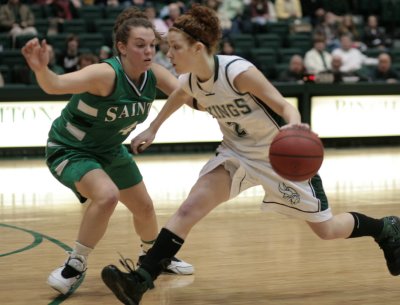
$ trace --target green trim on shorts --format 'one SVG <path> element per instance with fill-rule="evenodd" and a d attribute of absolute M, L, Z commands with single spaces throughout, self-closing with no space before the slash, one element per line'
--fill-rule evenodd
<path fill-rule="evenodd" d="M 316 197 L 320 200 L 321 204 L 321 211 L 324 211 L 328 209 L 329 208 L 328 199 L 326 195 L 323 187 L 322 180 L 318 174 L 313 177 L 312 176 L 311 183 L 312 187 L 314 188 Z"/>

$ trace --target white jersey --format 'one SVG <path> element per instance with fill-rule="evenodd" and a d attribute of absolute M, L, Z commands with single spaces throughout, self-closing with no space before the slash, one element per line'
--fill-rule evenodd
<path fill-rule="evenodd" d="M 279 124 L 275 119 L 279 117 L 267 106 L 256 97 L 250 94 L 242 94 L 237 91 L 233 84 L 236 77 L 254 65 L 241 57 L 233 56 L 229 56 L 219 55 L 215 57 L 215 71 L 214 78 L 202 84 L 196 76 L 190 73 L 181 75 L 179 79 L 182 87 L 187 93 L 195 98 L 199 104 L 217 120 L 223 135 L 223 145 L 233 150 L 238 154 L 250 159 L 260 159 L 264 160 L 268 159 L 269 146 L 274 136 L 278 133 L 279 128 Z"/>
<path fill-rule="evenodd" d="M 218 122 L 223 135 L 223 141 L 217 150 L 218 154 L 210 159 L 199 173 L 201 177 L 221 165 L 230 173 L 231 179 L 230 198 L 233 198 L 250 187 L 261 185 L 265 191 L 262 208 L 268 210 L 272 210 L 290 216 L 313 222 L 321 222 L 329 219 L 333 216 L 323 189 L 321 178 L 317 175 L 308 181 L 296 182 L 287 180 L 279 176 L 272 168 L 268 158 L 269 147 L 272 140 L 278 132 L 283 119 L 275 113 L 266 105 L 253 95 L 239 93 L 233 84 L 235 77 L 252 67 L 251 63 L 242 58 L 235 56 L 215 56 L 215 77 L 201 84 L 194 74 L 185 74 L 180 76 L 179 80 L 183 90 L 196 99 L 198 104 L 205 108 Z"/>

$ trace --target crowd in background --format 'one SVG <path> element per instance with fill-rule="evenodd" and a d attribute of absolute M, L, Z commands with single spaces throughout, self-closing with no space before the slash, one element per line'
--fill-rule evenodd
<path fill-rule="evenodd" d="M 394 51 L 399 48 L 396 29 L 397 19 L 388 17 L 386 10 L 391 9 L 384 6 L 385 1 L 341 0 L 330 1 L 326 0 L 215 0 L 183 1 L 110 0 L 2 0 L 0 8 L 0 33 L 2 42 L 9 38 L 9 45 L 0 43 L 0 51 L 19 48 L 18 42 L 21 37 L 40 36 L 35 19 L 34 8 L 45 9 L 48 22 L 45 37 L 51 37 L 60 33 L 64 24 L 69 20 L 81 19 L 80 12 L 84 7 L 93 6 L 123 8 L 134 5 L 142 8 L 153 22 L 156 29 L 164 37 L 176 18 L 195 3 L 201 3 L 214 9 L 220 18 L 223 34 L 220 50 L 220 54 L 235 54 L 247 58 L 259 67 L 271 81 L 301 83 L 309 80 L 324 82 L 396 82 L 400 79 L 399 72 L 400 54 L 393 58 Z M 274 24 L 286 24 L 286 31 L 279 32 L 283 42 L 278 49 L 294 49 L 285 40 L 289 35 L 304 34 L 305 40 L 309 40 L 310 48 L 299 49 L 275 66 L 276 60 L 270 63 L 266 60 L 254 58 L 249 50 L 240 46 L 236 37 L 242 36 L 257 37 L 270 32 Z M 107 42 L 93 50 L 81 48 L 80 34 L 67 33 L 62 49 L 53 45 L 54 54 L 49 67 L 58 74 L 74 71 L 112 56 L 112 44 Z M 158 46 L 155 61 L 166 67 L 176 74 L 167 57 L 168 44 L 162 41 Z M 14 82 L 29 84 L 37 84 L 34 78 L 26 68 L 13 73 Z M 0 85 L 7 84 L 9 77 L 5 79 L 0 75 Z M 0 68 L 5 65 L 0 52 Z M 262 47 L 268 49 L 268 41 Z M 396 3 L 400 0 L 390 0 Z"/>

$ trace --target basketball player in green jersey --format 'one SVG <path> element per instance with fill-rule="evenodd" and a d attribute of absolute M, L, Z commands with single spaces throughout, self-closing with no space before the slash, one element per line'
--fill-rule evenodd
<path fill-rule="evenodd" d="M 251 186 L 261 185 L 265 191 L 263 202 L 265 208 L 305 221 L 315 234 L 322 239 L 352 238 L 371 235 L 383 250 L 389 271 L 393 275 L 400 275 L 400 221 L 398 217 L 392 216 L 376 219 L 354 212 L 333 215 L 318 174 L 308 181 L 296 182 L 283 179 L 273 171 L 268 160 L 268 152 L 271 141 L 281 128 L 310 128 L 307 124 L 301 123 L 301 117 L 297 109 L 287 102 L 254 65 L 244 59 L 237 56 L 213 55 L 219 40 L 220 30 L 218 18 L 213 10 L 200 6 L 193 6 L 191 10 L 178 18 L 169 30 L 168 39 L 170 47 L 168 55 L 178 74 L 180 86 L 170 96 L 167 102 L 148 129 L 139 134 L 132 142 L 133 151 L 137 153 L 140 144 L 144 150 L 154 139 L 156 132 L 167 118 L 186 101 L 196 100 L 199 108 L 207 111 L 217 120 L 223 135 L 223 140 L 217 151 L 217 155 L 210 159 L 201 171 L 198 179 L 187 198 L 161 231 L 154 245 L 147 254 L 140 267 L 135 271 L 123 272 L 113 265 L 106 266 L 102 272 L 102 279 L 119 300 L 126 304 L 138 304 L 146 291 L 154 286 L 153 282 L 161 272 L 163 264 L 177 253 L 194 225 L 220 204 L 236 196 Z M 282 117 L 287 124 L 282 126 Z"/>
<path fill-rule="evenodd" d="M 87 257 L 105 233 L 110 218 L 119 200 L 132 212 L 134 228 L 142 241 L 142 253 L 139 258 L 139 262 L 152 245 L 158 234 L 158 228 L 155 211 L 139 170 L 131 155 L 122 143 L 136 126 L 145 120 L 156 96 L 157 87 L 165 93 L 170 94 L 177 86 L 177 79 L 164 68 L 152 63 L 158 37 L 151 23 L 142 12 L 132 7 L 119 14 L 114 27 L 114 42 L 117 55 L 99 64 L 95 64 L 73 73 L 57 75 L 48 69 L 49 50 L 45 41 L 31 40 L 23 47 L 22 52 L 35 75 L 41 88 L 48 94 L 73 94 L 60 116 L 53 122 L 49 135 L 46 152 L 47 165 L 54 177 L 74 192 L 81 202 L 90 201 L 84 214 L 74 248 L 64 265 L 53 271 L 48 278 L 48 284 L 62 294 L 67 294 L 73 291 L 83 277 L 87 267 Z M 173 257 L 165 267 L 164 272 L 180 274 L 193 274 L 193 266 Z"/>

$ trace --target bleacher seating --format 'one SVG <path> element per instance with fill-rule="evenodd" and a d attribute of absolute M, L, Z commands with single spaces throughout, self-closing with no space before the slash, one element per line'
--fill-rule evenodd
<path fill-rule="evenodd" d="M 296 54 L 304 56 L 305 52 L 312 48 L 312 32 L 306 32 L 296 33 L 292 31 L 291 23 L 286 21 L 279 21 L 268 23 L 254 32 L 231 35 L 229 38 L 233 41 L 237 54 L 253 62 L 263 72 L 268 76 L 272 77 L 277 75 L 279 71 L 286 68 L 292 56 Z M 38 31 L 38 38 L 46 38 L 54 47 L 57 54 L 65 48 L 66 37 L 70 33 L 76 34 L 80 39 L 80 51 L 97 53 L 102 44 L 112 47 L 112 32 L 116 17 L 122 11 L 123 7 L 84 5 L 78 10 L 78 18 L 66 21 L 58 26 L 58 33 L 48 33 L 51 12 L 49 6 L 45 5 L 29 4 L 35 16 L 35 25 Z M 365 24 L 365 20 L 362 15 L 373 13 L 381 16 L 382 25 L 390 29 L 399 26 L 400 22 L 400 0 L 384 0 L 380 1 L 358 0 L 358 11 L 359 15 L 355 15 L 356 24 L 358 32 L 362 36 Z M 13 81 L 20 71 L 13 71 L 26 65 L 24 60 L 19 50 L 31 36 L 19 37 L 16 41 L 16 49 L 12 49 L 12 42 L 7 33 L 0 33 L 0 50 L 4 50 L 0 55 L 0 71 L 6 80 Z M 394 67 L 400 71 L 400 47 L 394 47 L 388 51 L 392 57 Z M 368 49 L 363 52 L 369 57 L 377 57 L 382 50 Z M 154 2 L 158 9 L 164 5 L 160 2 Z"/>

